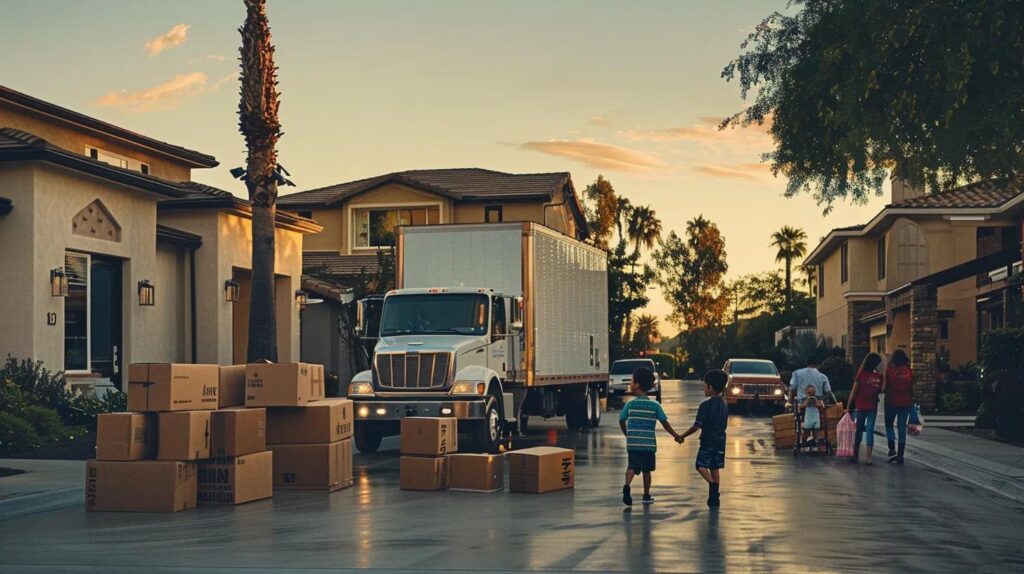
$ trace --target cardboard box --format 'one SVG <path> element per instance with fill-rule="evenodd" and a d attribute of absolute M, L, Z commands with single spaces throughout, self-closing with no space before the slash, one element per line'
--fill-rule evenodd
<path fill-rule="evenodd" d="M 509 489 L 513 492 L 540 493 L 573 488 L 574 484 L 575 454 L 573 450 L 554 447 L 535 447 L 509 452 L 508 459 L 510 470 Z"/>
<path fill-rule="evenodd" d="M 836 423 L 846 414 L 845 406 L 841 404 L 835 404 L 831 405 L 827 405 L 825 409 L 824 415 L 824 419 Z"/>
<path fill-rule="evenodd" d="M 456 418 L 406 417 L 401 420 L 400 452 L 404 455 L 441 456 L 458 451 L 458 422 Z"/>
<path fill-rule="evenodd" d="M 142 413 L 123 412 L 119 413 L 102 413 L 97 416 L 96 457 L 99 460 L 122 461 L 152 459 L 156 458 L 157 450 L 157 415 L 150 413 Z"/>
<path fill-rule="evenodd" d="M 181 411 L 160 413 L 158 421 L 158 460 L 196 460 L 209 458 L 211 450 L 211 411 Z"/>
<path fill-rule="evenodd" d="M 158 363 L 134 363 L 129 366 L 128 377 L 128 411 L 145 412 L 157 412 L 199 410 L 212 410 L 218 408 L 219 370 L 218 365 Z"/>
<path fill-rule="evenodd" d="M 312 491 L 334 491 L 353 485 L 352 439 L 325 444 L 270 445 L 270 449 L 273 453 L 273 490 Z"/>
<path fill-rule="evenodd" d="M 347 398 L 332 398 L 309 403 L 304 407 L 287 407 L 271 409 L 267 416 L 267 443 L 272 444 L 303 444 L 335 442 L 349 438 L 353 435 L 353 403 Z"/>
<path fill-rule="evenodd" d="M 267 413 L 265 408 L 229 408 L 211 412 L 212 429 L 211 446 L 211 457 L 238 456 L 266 450 L 267 424 Z"/>
<path fill-rule="evenodd" d="M 245 406 L 250 407 L 291 406 L 304 406 L 313 401 L 325 399 L 324 370 L 322 365 L 302 363 L 253 363 L 246 366 L 246 387 Z"/>
<path fill-rule="evenodd" d="M 272 452 L 265 451 L 237 456 L 218 457 L 198 463 L 198 505 L 238 504 L 272 497 L 273 469 Z"/>
<path fill-rule="evenodd" d="M 90 511 L 176 512 L 196 507 L 197 502 L 197 465 L 193 462 L 169 461 L 108 461 L 88 460 L 86 467 L 86 509 Z"/>
<path fill-rule="evenodd" d="M 234 365 L 232 366 L 219 366 L 219 379 L 218 408 L 225 408 L 235 406 L 245 406 L 245 395 L 246 365 Z"/>
<path fill-rule="evenodd" d="M 504 456 L 487 454 L 453 454 L 448 456 L 449 464 L 449 490 L 477 492 L 494 492 L 504 490 Z"/>
<path fill-rule="evenodd" d="M 795 416 L 791 413 L 786 413 L 774 416 L 772 420 L 774 429 L 777 430 L 789 428 L 790 429 L 794 428 L 795 424 Z"/>
<path fill-rule="evenodd" d="M 402 455 L 400 459 L 400 489 L 405 490 L 428 491 L 445 490 L 449 485 L 449 458 L 444 456 L 438 457 L 408 456 Z"/>
<path fill-rule="evenodd" d="M 775 436 L 774 441 L 774 447 L 777 449 L 790 448 L 794 447 L 796 438 L 794 433 L 794 435 Z"/>

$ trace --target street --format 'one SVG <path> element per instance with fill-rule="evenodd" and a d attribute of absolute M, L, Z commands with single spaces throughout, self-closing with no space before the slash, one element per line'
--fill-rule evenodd
<path fill-rule="evenodd" d="M 615 412 L 607 412 L 599 430 L 568 433 L 563 420 L 531 421 L 531 432 L 515 447 L 554 444 L 577 449 L 576 490 L 542 495 L 399 491 L 397 441 L 387 438 L 380 454 L 356 457 L 356 486 L 333 494 L 275 493 L 273 499 L 230 508 L 205 508 L 173 515 L 86 513 L 80 505 L 14 519 L 0 527 L 0 571 L 136 571 L 142 568 L 259 570 L 360 569 L 411 571 L 610 571 L 618 572 L 823 571 L 1011 572 L 1024 570 L 1020 546 L 1024 515 L 1022 507 L 916 464 L 911 458 L 903 469 L 888 465 L 877 454 L 874 468 L 819 456 L 794 459 L 791 451 L 773 451 L 767 414 L 731 416 L 721 510 L 712 513 L 705 505 L 706 487 L 693 469 L 696 437 L 679 446 L 661 432 L 654 484 L 655 505 L 626 509 L 619 499 L 626 454 Z M 699 383 L 671 381 L 664 386 L 665 407 L 672 424 L 681 432 L 689 426 L 704 389 Z"/>

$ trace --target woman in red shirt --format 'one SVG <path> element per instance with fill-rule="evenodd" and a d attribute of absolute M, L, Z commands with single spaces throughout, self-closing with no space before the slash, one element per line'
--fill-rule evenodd
<path fill-rule="evenodd" d="M 855 411 L 857 426 L 852 462 L 858 462 L 862 435 L 866 435 L 866 464 L 872 464 L 872 453 L 874 441 L 874 430 L 879 398 L 883 383 L 882 375 L 877 371 L 882 359 L 878 353 L 869 353 L 863 361 L 856 375 L 853 387 L 850 394 L 848 410 Z"/>
<path fill-rule="evenodd" d="M 885 408 L 884 415 L 886 434 L 889 449 L 888 462 L 902 465 L 904 461 L 904 456 L 908 418 L 913 407 L 913 395 L 914 375 L 909 366 L 909 361 L 905 352 L 897 349 L 893 354 L 889 364 L 886 368 L 882 391 L 885 395 Z M 897 451 L 893 425 L 894 421 L 898 430 L 898 449 Z"/>

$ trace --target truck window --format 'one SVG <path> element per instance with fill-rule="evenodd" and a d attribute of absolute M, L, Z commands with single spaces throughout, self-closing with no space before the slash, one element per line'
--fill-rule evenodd
<path fill-rule="evenodd" d="M 777 376 L 778 372 L 774 364 L 770 362 L 750 361 L 731 361 L 728 370 L 729 374 L 748 375 L 766 375 Z"/>
<path fill-rule="evenodd" d="M 652 360 L 647 359 L 643 360 L 620 360 L 615 362 L 612 367 L 610 375 L 621 375 L 632 374 L 634 370 L 640 367 L 644 367 L 649 369 L 653 372 L 657 372 L 655 366 Z"/>
<path fill-rule="evenodd" d="M 492 299 L 492 323 L 491 336 L 499 336 L 507 333 L 506 317 L 504 301 L 502 298 L 496 297 Z"/>
<path fill-rule="evenodd" d="M 380 333 L 381 337 L 416 334 L 446 334 L 485 335 L 487 331 L 487 308 L 488 296 L 480 294 L 450 294 L 439 294 L 392 295 L 385 300 L 381 321 Z"/>

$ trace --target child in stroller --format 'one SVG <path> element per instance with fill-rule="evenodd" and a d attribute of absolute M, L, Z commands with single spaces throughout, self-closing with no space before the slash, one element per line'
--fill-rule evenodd
<path fill-rule="evenodd" d="M 823 442 L 826 451 L 828 447 L 827 437 L 819 442 L 818 433 L 822 428 L 821 417 L 821 411 L 825 406 L 823 401 L 816 396 L 816 389 L 814 385 L 808 385 L 805 390 L 806 397 L 804 401 L 798 405 L 797 423 L 798 427 L 802 426 L 801 442 L 812 452 L 818 452 Z"/>

